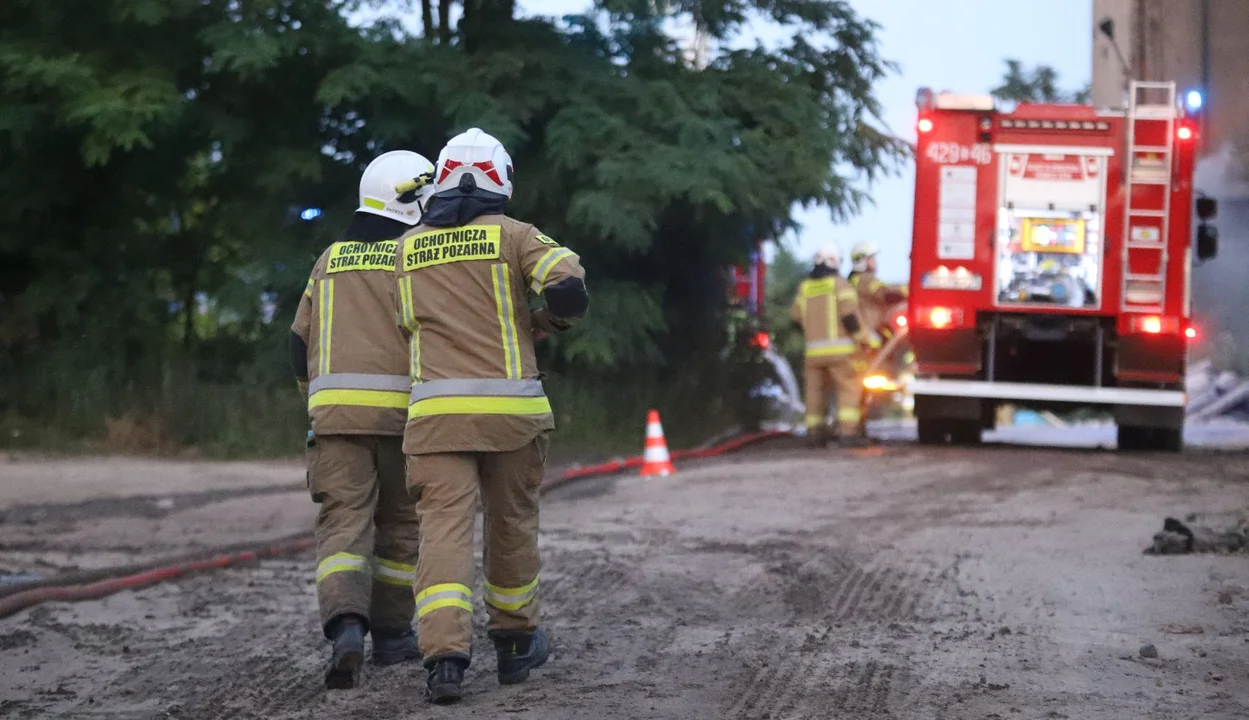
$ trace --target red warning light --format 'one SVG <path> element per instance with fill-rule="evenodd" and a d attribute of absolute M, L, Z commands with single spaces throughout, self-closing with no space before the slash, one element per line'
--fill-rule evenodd
<path fill-rule="evenodd" d="M 1182 125 L 1176 130 L 1178 139 L 1185 141 L 1192 139 L 1195 134 L 1190 126 Z"/>
<path fill-rule="evenodd" d="M 934 124 L 932 120 L 928 118 L 921 118 L 917 124 L 917 128 L 920 133 L 927 133 L 933 130 Z"/>

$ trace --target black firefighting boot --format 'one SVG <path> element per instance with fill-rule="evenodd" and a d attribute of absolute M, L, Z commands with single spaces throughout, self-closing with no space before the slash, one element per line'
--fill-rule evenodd
<path fill-rule="evenodd" d="M 360 673 L 364 657 L 364 636 L 366 629 L 363 619 L 356 615 L 345 615 L 331 620 L 331 630 L 327 633 L 333 641 L 332 655 L 326 672 L 325 681 L 326 689 L 350 689 L 358 686 L 360 681 Z"/>
<path fill-rule="evenodd" d="M 808 449 L 822 449 L 829 443 L 830 434 L 826 426 L 821 425 L 808 428 L 806 438 L 806 445 Z"/>
<path fill-rule="evenodd" d="M 374 664 L 382 666 L 397 664 L 405 661 L 419 659 L 420 653 L 417 635 L 409 628 L 406 632 L 394 633 L 387 633 L 373 632 L 372 660 Z"/>
<path fill-rule="evenodd" d="M 462 657 L 444 657 L 425 662 L 428 672 L 427 685 L 429 702 L 436 704 L 449 704 L 459 701 L 462 696 L 462 685 L 465 671 L 470 663 Z"/>
<path fill-rule="evenodd" d="M 544 664 L 549 657 L 550 645 L 549 637 L 544 629 L 540 628 L 532 632 L 500 631 L 489 633 L 496 649 L 498 668 L 498 680 L 501 685 L 507 685 L 521 683 L 528 679 L 530 671 Z"/>

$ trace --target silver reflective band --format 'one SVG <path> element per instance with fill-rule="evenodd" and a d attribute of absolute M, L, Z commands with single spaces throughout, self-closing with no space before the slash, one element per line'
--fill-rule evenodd
<path fill-rule="evenodd" d="M 541 380 L 496 379 L 452 379 L 434 380 L 412 385 L 410 396 L 410 404 L 430 398 L 451 396 L 460 397 L 468 396 L 503 397 L 541 397 L 545 395 Z"/>
<path fill-rule="evenodd" d="M 406 375 L 395 375 L 352 373 L 331 373 L 327 375 L 321 375 L 311 381 L 309 388 L 310 394 L 323 390 L 332 389 L 350 389 L 407 392 L 411 385 L 411 380 Z"/>

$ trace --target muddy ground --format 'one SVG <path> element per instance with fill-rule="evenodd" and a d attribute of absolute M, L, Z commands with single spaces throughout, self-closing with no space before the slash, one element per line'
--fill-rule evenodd
<path fill-rule="evenodd" d="M 1238 556 L 1149 557 L 1141 553 L 1165 516 L 1249 509 L 1249 454 L 1193 451 L 1178 457 L 1012 447 L 929 449 L 895 444 L 858 452 L 757 451 L 720 462 L 683 466 L 674 478 L 648 480 L 629 476 L 585 481 L 549 492 L 543 507 L 543 608 L 555 639 L 556 657 L 526 685 L 503 689 L 494 681 L 492 652 L 478 644 L 463 705 L 450 709 L 426 707 L 417 666 L 369 670 L 363 690 L 327 694 L 319 686 L 325 648 L 317 627 L 311 555 L 274 560 L 78 604 L 48 604 L 0 621 L 0 716 L 86 718 L 387 718 L 430 717 L 599 718 L 983 718 L 1160 719 L 1249 717 L 1249 558 Z M 283 536 L 307 528 L 314 511 L 294 464 L 85 463 L 68 469 L 50 461 L 0 466 L 0 572 L 44 574 L 124 563 L 248 540 Z M 64 498 L 41 486 L 27 502 L 16 485 L 31 477 L 56 478 Z M 1146 643 L 1157 647 L 1156 660 L 1139 656 Z"/>

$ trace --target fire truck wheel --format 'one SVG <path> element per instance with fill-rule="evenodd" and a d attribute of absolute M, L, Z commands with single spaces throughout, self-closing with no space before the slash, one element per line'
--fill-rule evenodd
<path fill-rule="evenodd" d="M 1156 428 L 1127 425 L 1120 425 L 1117 432 L 1118 449 L 1122 451 L 1147 451 L 1180 452 L 1182 448 L 1182 430 L 1171 428 Z"/>
<path fill-rule="evenodd" d="M 957 445 L 974 445 L 982 442 L 982 429 L 980 423 L 975 420 L 962 420 L 943 418 L 919 418 L 917 421 L 918 439 L 921 444 L 931 445 L 944 444 L 948 442 Z"/>

